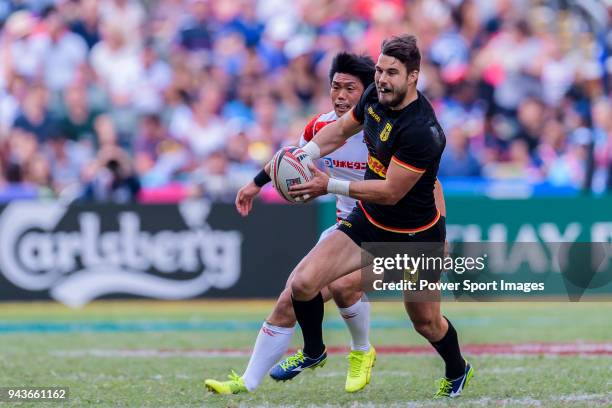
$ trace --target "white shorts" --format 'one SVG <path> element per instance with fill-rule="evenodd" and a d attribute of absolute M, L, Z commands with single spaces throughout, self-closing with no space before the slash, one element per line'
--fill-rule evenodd
<path fill-rule="evenodd" d="M 333 231 L 337 229 L 338 225 L 338 223 L 335 223 L 321 233 L 319 238 L 317 242 L 317 244 L 323 240 L 325 238 Z"/>

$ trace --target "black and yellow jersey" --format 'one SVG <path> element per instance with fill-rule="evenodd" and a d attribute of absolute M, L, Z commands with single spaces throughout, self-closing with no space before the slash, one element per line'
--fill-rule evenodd
<path fill-rule="evenodd" d="M 385 178 L 391 160 L 408 171 L 422 173 L 421 177 L 409 192 L 395 205 L 382 205 L 363 201 L 358 202 L 369 221 L 377 227 L 393 232 L 404 233 L 415 233 L 429 228 L 438 221 L 440 214 L 436 208 L 433 190 L 442 153 L 445 147 L 446 141 L 444 133 L 427 98 L 419 92 L 417 99 L 401 110 L 392 110 L 379 103 L 375 84 L 370 84 L 353 110 L 353 118 L 363 125 L 364 139 L 369 152 L 365 180 L 379 180 Z"/>

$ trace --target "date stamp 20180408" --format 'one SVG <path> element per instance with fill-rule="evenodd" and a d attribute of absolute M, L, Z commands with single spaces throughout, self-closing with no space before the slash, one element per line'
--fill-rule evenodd
<path fill-rule="evenodd" d="M 15 402 L 22 401 L 66 401 L 69 397 L 69 389 L 66 387 L 32 387 L 24 386 L 22 387 L 19 386 L 15 387 L 0 387 L 0 401 L 6 402 L 15 401 Z"/>

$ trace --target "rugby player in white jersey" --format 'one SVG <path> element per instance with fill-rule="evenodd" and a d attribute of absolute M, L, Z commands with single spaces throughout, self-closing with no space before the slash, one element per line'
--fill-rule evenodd
<path fill-rule="evenodd" d="M 232 371 L 228 381 L 205 380 L 205 385 L 212 393 L 229 394 L 253 391 L 269 371 L 272 378 L 278 381 L 290 380 L 307 368 L 324 366 L 327 355 L 312 362 L 300 351 L 276 364 L 288 350 L 296 322 L 291 299 L 291 275 L 285 289 L 279 297 L 272 312 L 263 324 L 258 336 L 247 368 L 241 377 Z M 369 342 L 370 304 L 362 296 L 359 272 L 354 272 L 331 283 L 323 292 L 325 300 L 333 298 L 351 334 L 351 350 L 348 356 L 349 366 L 345 387 L 346 391 L 353 392 L 363 389 L 370 380 L 371 370 L 375 360 L 375 351 Z M 316 116 L 307 124 L 301 137 L 300 144 L 304 145 L 312 139 L 316 133 L 326 125 L 333 122 L 346 113 L 358 102 L 363 92 L 374 80 L 374 62 L 369 57 L 340 52 L 334 57 L 329 74 L 331 85 L 330 94 L 334 110 Z M 363 180 L 367 164 L 367 153 L 362 134 L 358 133 L 347 140 L 342 147 L 320 159 L 320 165 L 327 169 L 331 177 L 349 180 Z M 253 200 L 270 177 L 261 172 L 254 180 L 239 191 L 236 200 L 237 209 L 242 216 L 247 216 L 252 207 Z M 355 200 L 349 197 L 336 196 L 337 220 L 343 220 L 355 206 Z M 320 240 L 336 228 L 335 224 L 321 234 Z"/>

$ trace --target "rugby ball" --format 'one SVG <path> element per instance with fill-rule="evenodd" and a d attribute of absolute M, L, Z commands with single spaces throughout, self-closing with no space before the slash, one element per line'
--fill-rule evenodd
<path fill-rule="evenodd" d="M 313 163 L 311 158 L 305 151 L 298 147 L 290 146 L 279 150 L 274 156 L 271 162 L 270 174 L 274 187 L 283 198 L 288 201 L 293 203 L 300 202 L 304 200 L 298 201 L 296 198 L 289 195 L 289 188 L 294 185 L 304 183 L 312 180 L 313 175 L 307 165 Z"/>

